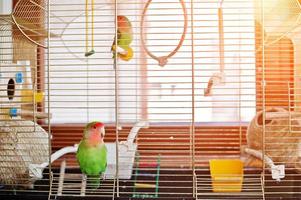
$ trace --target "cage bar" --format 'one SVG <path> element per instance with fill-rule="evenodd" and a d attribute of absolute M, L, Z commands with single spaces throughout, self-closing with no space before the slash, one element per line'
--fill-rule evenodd
<path fill-rule="evenodd" d="M 301 117 L 300 104 L 301 100 L 300 31 L 301 9 L 299 0 L 85 0 L 6 0 L 0 2 L 0 190 L 1 198 L 13 197 L 60 199 L 68 198 L 143 199 L 301 199 Z M 100 121 L 105 124 L 104 142 L 108 152 L 107 167 L 98 177 L 100 184 L 97 188 L 91 188 L 91 177 L 83 173 L 76 156 L 79 144 L 84 135 L 84 126 L 91 121 Z M 225 171 L 217 177 L 210 165 L 215 161 L 222 163 L 214 170 L 220 172 L 224 169 L 238 169 Z M 242 181 L 236 189 L 228 187 L 239 175 Z M 244 163 L 240 167 L 234 163 Z"/>

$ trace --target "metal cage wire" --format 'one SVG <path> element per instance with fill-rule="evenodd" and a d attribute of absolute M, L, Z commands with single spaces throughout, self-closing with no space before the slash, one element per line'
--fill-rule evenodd
<path fill-rule="evenodd" d="M 8 4 L 13 1 L 1 1 L 0 26 L 0 39 L 1 43 L 0 54 L 0 131 L 0 143 L 1 155 L 0 168 L 1 174 L 0 178 L 1 188 L 1 195 L 6 195 L 14 191 L 21 193 L 39 188 L 40 193 L 46 195 L 49 193 L 49 182 L 47 171 L 45 169 L 45 179 L 42 181 L 31 174 L 31 166 L 37 165 L 44 162 L 48 162 L 50 152 L 49 141 L 50 135 L 38 124 L 38 120 L 47 118 L 47 113 L 42 112 L 42 102 L 44 97 L 41 84 L 38 80 L 41 72 L 41 48 L 27 37 L 40 38 L 44 36 L 35 36 L 37 32 L 41 31 L 47 32 L 42 27 L 46 21 L 41 22 L 40 26 L 35 26 L 34 21 L 43 19 L 44 10 L 37 10 L 33 3 L 37 3 L 39 1 L 18 1 L 14 8 Z M 25 18 L 23 14 L 28 14 Z M 41 14 L 37 17 L 36 13 Z M 45 6 L 41 3 L 40 6 Z"/>
<path fill-rule="evenodd" d="M 135 198 L 147 198 L 244 199 L 301 199 L 300 176 L 301 137 L 300 128 L 300 63 L 299 59 L 300 27 L 300 4 L 298 0 L 253 0 L 216 0 L 212 1 L 198 0 L 89 0 L 48 0 L 36 0 L 34 6 L 44 5 L 38 12 L 46 18 L 38 22 L 48 33 L 38 40 L 45 48 L 33 43 L 11 22 L 8 26 L 3 14 L 0 18 L 1 63 L 1 117 L 0 122 L 11 128 L 15 126 L 7 124 L 17 121 L 32 121 L 30 135 L 23 135 L 29 146 L 38 143 L 35 136 L 42 126 L 44 154 L 40 156 L 47 160 L 31 161 L 31 153 L 23 150 L 21 139 L 12 141 L 1 139 L 0 145 L 6 148 L 12 143 L 12 149 L 24 154 L 23 160 L 16 160 L 16 166 L 27 162 L 24 174 L 35 178 L 30 190 L 15 182 L 11 188 L 1 179 L 0 195 L 25 194 L 29 196 L 40 192 L 52 199 L 68 197 Z M 104 121 L 106 130 L 105 142 L 109 150 L 108 168 L 102 177 L 100 187 L 93 190 L 81 173 L 75 155 L 85 124 L 93 120 Z M 33 77 L 16 87 L 20 100 L 13 102 L 7 99 L 8 79 L 15 79 L 15 66 L 24 68 L 24 60 L 30 60 L 30 70 L 22 69 L 23 75 Z M 125 16 L 131 23 L 130 37 L 122 31 L 125 25 L 118 26 L 119 16 Z M 8 159 L 14 156 L 1 150 L 1 163 L 8 169 Z M 10 107 L 16 107 L 20 116 L 11 116 Z M 25 19 L 31 16 L 32 11 L 24 6 Z M 7 135 L 13 137 L 14 132 L 5 130 Z M 23 91 L 31 90 L 30 98 L 23 98 L 29 94 Z M 23 126 L 15 125 L 23 131 Z M 124 36 L 121 40 L 115 39 Z M 130 41 L 127 45 L 121 44 Z"/>

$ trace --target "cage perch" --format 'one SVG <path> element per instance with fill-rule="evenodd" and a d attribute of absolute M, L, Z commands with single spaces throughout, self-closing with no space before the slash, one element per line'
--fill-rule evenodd
<path fill-rule="evenodd" d="M 137 144 L 133 142 L 138 133 L 141 128 L 148 128 L 148 122 L 140 121 L 134 125 L 130 132 L 126 141 L 122 141 L 118 142 L 118 151 L 119 149 L 118 155 L 120 155 L 119 160 L 120 166 L 118 166 L 118 172 L 119 178 L 124 179 L 130 179 L 132 171 Z M 117 168 L 116 163 L 116 143 L 105 143 L 108 150 L 108 154 L 107 167 L 105 174 L 104 172 L 104 177 L 108 179 L 115 179 L 115 173 Z M 29 171 L 32 178 L 41 179 L 43 176 L 43 171 L 49 164 L 49 162 L 45 162 L 41 164 L 33 164 L 29 165 Z M 64 155 L 70 153 L 77 153 L 78 143 L 73 146 L 65 147 L 57 151 L 51 155 L 51 163 L 58 159 Z"/>
<path fill-rule="evenodd" d="M 138 183 L 135 183 L 134 187 L 135 186 L 137 188 L 156 188 L 156 185 L 154 184 Z"/>
<path fill-rule="evenodd" d="M 35 112 L 31 110 L 23 110 L 25 109 L 19 110 L 15 108 L 11 108 L 9 111 L 9 116 L 12 117 L 16 117 L 27 118 L 27 117 L 39 119 L 44 119 L 51 118 L 52 116 L 52 115 L 47 113 L 41 112 Z"/>
<path fill-rule="evenodd" d="M 86 194 L 87 180 L 87 176 L 83 174 L 69 174 L 65 172 L 67 165 L 65 160 L 64 160 L 61 162 L 60 169 L 58 182 L 57 195 L 59 196 L 63 195 L 64 190 L 65 188 L 80 189 L 80 196 L 85 196 Z M 76 179 L 80 179 L 81 181 L 81 183 L 65 183 L 64 180 L 69 178 Z"/>

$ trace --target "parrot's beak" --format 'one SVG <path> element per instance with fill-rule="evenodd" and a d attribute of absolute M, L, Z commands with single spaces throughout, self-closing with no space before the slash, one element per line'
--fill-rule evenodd
<path fill-rule="evenodd" d="M 103 126 L 101 129 L 101 135 L 103 139 L 105 135 L 105 130 Z"/>

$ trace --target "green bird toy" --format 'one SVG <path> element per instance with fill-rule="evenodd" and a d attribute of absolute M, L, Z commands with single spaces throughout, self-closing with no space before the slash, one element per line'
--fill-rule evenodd
<path fill-rule="evenodd" d="M 130 45 L 133 39 L 133 36 L 132 27 L 131 23 L 127 17 L 122 15 L 118 15 L 117 18 L 117 46 L 121 48 L 126 52 L 124 53 L 117 53 L 117 57 L 125 61 L 129 61 L 133 56 L 133 51 Z M 113 54 L 113 58 L 115 58 L 115 51 L 116 47 L 115 42 L 116 42 L 116 38 L 115 38 L 111 48 L 111 50 Z"/>
<path fill-rule="evenodd" d="M 80 167 L 82 173 L 84 173 L 88 178 L 88 185 L 95 189 L 99 187 L 100 183 L 100 175 L 105 172 L 107 165 L 107 149 L 104 142 L 105 131 L 104 124 L 100 122 L 92 122 L 87 124 L 84 130 L 83 137 L 78 147 L 76 157 Z"/>

